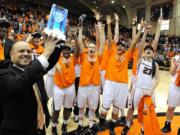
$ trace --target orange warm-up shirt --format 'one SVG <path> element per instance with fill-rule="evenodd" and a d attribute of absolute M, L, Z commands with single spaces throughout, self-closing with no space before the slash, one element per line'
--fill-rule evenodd
<path fill-rule="evenodd" d="M 109 56 L 108 65 L 105 76 L 105 79 L 108 80 L 116 82 L 124 83 L 128 83 L 128 66 L 129 60 L 130 60 L 132 55 L 132 51 L 130 50 L 126 51 L 125 53 L 120 56 L 117 56 L 121 58 L 121 62 L 117 60 L 116 55 L 116 51 L 113 51 L 109 50 L 108 52 Z"/>
<path fill-rule="evenodd" d="M 66 67 L 64 63 L 63 62 L 62 56 L 61 55 L 58 61 L 58 65 L 59 64 L 61 68 L 61 72 L 60 73 L 57 69 L 54 76 L 54 80 L 55 84 L 59 86 L 61 89 L 66 88 L 70 86 L 74 83 L 75 79 L 75 59 L 73 55 L 70 58 L 70 63 L 69 67 Z"/>
<path fill-rule="evenodd" d="M 2 45 L 0 43 L 0 60 L 4 60 L 5 59 L 4 56 L 4 49 Z"/>
<path fill-rule="evenodd" d="M 138 61 L 139 49 L 137 48 L 135 48 L 132 55 L 133 60 L 132 71 L 132 75 L 136 76 L 137 74 L 137 69 Z"/>
<path fill-rule="evenodd" d="M 99 86 L 100 84 L 100 59 L 97 55 L 96 58 L 96 62 L 92 65 L 88 60 L 87 53 L 83 53 L 80 55 L 81 65 L 80 80 L 80 86 L 87 86 L 93 84 L 91 85 Z"/>
<path fill-rule="evenodd" d="M 161 135 L 160 131 L 160 127 L 158 121 L 155 110 L 155 105 L 154 105 L 151 97 L 149 96 L 143 96 L 138 106 L 138 119 L 139 123 L 143 124 L 144 126 L 144 135 Z"/>
<path fill-rule="evenodd" d="M 101 61 L 101 70 L 103 71 L 104 70 L 105 72 L 108 66 L 108 61 L 109 57 L 108 52 L 108 46 L 106 42 L 104 45 L 104 48 Z M 115 43 L 112 43 L 111 47 L 113 48 L 110 50 L 115 51 L 116 50 L 116 46 Z"/>

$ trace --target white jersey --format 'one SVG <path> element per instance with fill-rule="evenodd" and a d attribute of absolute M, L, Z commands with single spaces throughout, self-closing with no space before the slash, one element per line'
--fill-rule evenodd
<path fill-rule="evenodd" d="M 151 90 L 153 85 L 154 79 L 152 77 L 152 70 L 153 72 L 152 67 L 152 59 L 151 61 L 147 61 L 143 59 L 142 58 L 141 64 L 139 66 L 137 77 L 137 82 L 136 86 L 143 89 L 147 90 Z"/>

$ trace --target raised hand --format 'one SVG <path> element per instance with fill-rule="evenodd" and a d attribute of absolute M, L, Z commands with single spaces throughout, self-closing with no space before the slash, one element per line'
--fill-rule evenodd
<path fill-rule="evenodd" d="M 100 20 L 101 17 L 100 12 L 95 12 L 95 17 L 97 21 Z"/>
<path fill-rule="evenodd" d="M 107 24 L 111 24 L 112 20 L 110 15 L 107 15 L 106 20 Z"/>
<path fill-rule="evenodd" d="M 133 18 L 132 21 L 132 25 L 136 25 L 137 21 L 137 16 Z"/>
<path fill-rule="evenodd" d="M 145 31 L 149 32 L 149 31 L 152 27 L 152 25 L 146 24 L 144 28 L 145 28 Z"/>
<path fill-rule="evenodd" d="M 55 38 L 57 37 L 52 37 L 52 35 L 48 36 L 45 42 L 45 44 L 44 51 L 42 55 L 46 57 L 48 60 L 49 57 L 53 52 L 57 43 L 62 40 L 60 39 Z"/>
<path fill-rule="evenodd" d="M 119 21 L 119 17 L 116 12 L 115 14 L 114 12 L 114 17 L 115 21 Z"/>
<path fill-rule="evenodd" d="M 147 23 L 147 22 L 143 20 L 143 19 L 142 17 L 140 24 L 141 24 L 141 28 L 145 28 L 145 26 Z"/>

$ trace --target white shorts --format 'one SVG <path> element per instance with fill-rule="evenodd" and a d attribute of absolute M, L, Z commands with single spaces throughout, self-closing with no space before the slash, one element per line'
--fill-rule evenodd
<path fill-rule="evenodd" d="M 132 101 L 131 106 L 129 103 L 129 108 L 131 108 L 136 109 L 138 106 L 141 99 L 144 95 L 144 91 L 145 91 L 147 90 L 137 87 L 136 87 Z M 155 103 L 155 97 L 153 92 L 152 98 L 154 105 Z"/>
<path fill-rule="evenodd" d="M 79 87 L 78 92 L 78 97 L 77 95 L 78 103 L 78 107 L 81 108 L 85 108 L 87 107 L 91 109 L 97 109 L 98 104 L 100 96 L 100 86 L 89 85 L 91 86 L 87 86 Z"/>
<path fill-rule="evenodd" d="M 46 81 L 45 82 L 45 86 L 46 92 L 49 98 L 52 97 L 53 97 L 53 93 L 54 81 L 54 76 L 49 74 L 47 74 Z"/>
<path fill-rule="evenodd" d="M 107 80 L 106 79 L 104 88 L 103 93 L 103 101 L 102 103 L 104 108 L 108 108 L 107 109 L 111 107 L 111 105 L 112 105 L 119 108 L 125 108 L 126 106 L 128 95 L 128 84 L 124 83 L 115 82 L 113 81 Z"/>
<path fill-rule="evenodd" d="M 131 84 L 130 91 L 128 97 L 128 107 L 132 108 L 131 107 L 133 106 L 132 102 L 133 104 L 134 95 L 136 87 L 137 80 L 137 76 L 132 75 L 131 78 Z"/>
<path fill-rule="evenodd" d="M 168 105 L 169 107 L 173 107 L 180 106 L 180 87 L 179 87 L 172 83 L 170 83 L 170 87 L 168 97 Z"/>
<path fill-rule="evenodd" d="M 67 88 L 62 89 L 60 88 L 56 85 L 54 85 L 54 94 L 53 98 L 54 102 L 55 110 L 60 110 L 63 105 L 65 108 L 72 108 L 73 106 L 73 104 L 75 96 L 75 85 L 73 84 Z"/>
<path fill-rule="evenodd" d="M 105 82 L 105 72 L 107 71 L 103 70 L 101 72 L 101 82 L 102 90 L 104 88 Z"/>

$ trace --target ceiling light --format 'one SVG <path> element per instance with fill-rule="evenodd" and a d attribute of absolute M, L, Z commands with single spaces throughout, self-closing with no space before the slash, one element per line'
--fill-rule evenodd
<path fill-rule="evenodd" d="M 126 8 L 126 6 L 124 5 L 121 7 Z"/>
<path fill-rule="evenodd" d="M 96 0 L 94 0 L 93 3 L 96 4 Z"/>
<path fill-rule="evenodd" d="M 111 2 L 111 4 L 114 4 L 116 2 L 113 0 Z"/>

